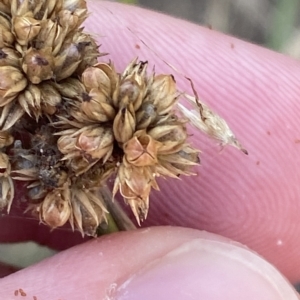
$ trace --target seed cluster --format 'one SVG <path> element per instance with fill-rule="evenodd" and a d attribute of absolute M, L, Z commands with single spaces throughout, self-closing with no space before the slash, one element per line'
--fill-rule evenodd
<path fill-rule="evenodd" d="M 138 222 L 146 218 L 149 206 L 149 195 L 152 188 L 159 190 L 156 180 L 159 176 L 176 178 L 180 175 L 190 175 L 190 167 L 199 163 L 198 151 L 187 143 L 186 121 L 176 115 L 174 109 L 179 96 L 173 75 L 165 75 L 147 74 L 147 62 L 132 61 L 122 73 L 117 73 L 112 63 L 97 63 L 97 58 L 102 55 L 92 37 L 84 32 L 81 26 L 87 15 L 85 0 L 5 0 L 0 3 L 0 151 L 0 208 L 7 207 L 9 212 L 13 200 L 15 185 L 21 180 L 26 186 L 26 197 L 29 209 L 44 223 L 53 228 L 61 226 L 68 222 L 84 234 L 94 235 L 99 224 L 106 221 L 107 210 L 99 193 L 99 188 L 105 185 L 108 178 L 114 177 L 113 195 L 119 192 L 130 206 Z"/>

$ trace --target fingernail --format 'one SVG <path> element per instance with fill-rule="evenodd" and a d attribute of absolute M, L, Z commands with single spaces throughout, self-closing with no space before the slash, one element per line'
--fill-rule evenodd
<path fill-rule="evenodd" d="M 189 299 L 196 299 L 215 300 L 219 299 L 268 300 L 299 299 L 296 292 L 283 276 L 274 267 L 257 255 L 245 248 L 235 244 L 200 239 L 187 243 L 146 265 L 135 274 L 122 283 L 116 286 L 113 295 L 110 299 L 123 300 L 128 299 L 132 300 Z"/>

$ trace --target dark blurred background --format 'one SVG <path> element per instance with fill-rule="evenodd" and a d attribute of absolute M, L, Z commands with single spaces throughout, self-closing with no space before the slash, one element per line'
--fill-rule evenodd
<path fill-rule="evenodd" d="M 287 54 L 296 58 L 300 58 L 300 17 L 300 0 L 119 0 L 118 2 L 128 3 L 148 8 L 181 18 L 206 26 L 210 26 L 214 29 L 273 49 L 280 52 Z"/>

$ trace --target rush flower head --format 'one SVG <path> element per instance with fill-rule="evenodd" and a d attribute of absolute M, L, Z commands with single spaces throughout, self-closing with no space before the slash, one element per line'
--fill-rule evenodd
<path fill-rule="evenodd" d="M 147 218 L 151 189 L 159 190 L 158 177 L 177 178 L 182 175 L 193 175 L 191 168 L 199 163 L 199 151 L 189 144 L 187 124 L 191 121 L 203 131 L 225 143 L 239 145 L 225 122 L 197 100 L 198 116 L 188 111 L 178 102 L 182 94 L 177 89 L 173 75 L 147 72 L 148 61 L 132 60 L 122 73 L 117 71 L 112 62 L 98 62 L 98 58 L 103 56 L 92 36 L 84 32 L 82 24 L 87 17 L 86 1 L 82 0 L 6 0 L 0 2 L 0 209 L 7 207 L 8 213 L 13 201 L 15 186 L 21 184 L 26 187 L 25 197 L 28 203 L 28 209 L 43 223 L 55 229 L 69 222 L 70 226 L 79 230 L 82 234 L 95 235 L 99 225 L 107 222 L 112 212 L 106 198 L 99 191 L 105 187 L 110 177 L 114 179 L 111 198 L 119 193 L 130 207 L 138 223 Z M 184 114 L 178 115 L 179 108 Z"/>

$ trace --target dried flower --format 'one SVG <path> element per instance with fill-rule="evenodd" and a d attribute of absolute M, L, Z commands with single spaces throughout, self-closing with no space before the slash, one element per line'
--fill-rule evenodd
<path fill-rule="evenodd" d="M 147 63 L 135 59 L 119 74 L 115 69 L 112 62 L 96 62 L 103 54 L 92 37 L 83 32 L 82 22 L 87 18 L 86 0 L 43 1 L 35 0 L 2 0 L 0 5 L 0 207 L 10 209 L 14 194 L 14 180 L 22 182 L 26 189 L 25 194 L 29 209 L 42 222 L 53 228 L 59 227 L 69 222 L 72 228 L 78 230 L 83 234 L 94 236 L 99 225 L 107 222 L 111 206 L 105 196 L 99 192 L 114 174 L 113 197 L 119 192 L 131 209 L 139 224 L 147 217 L 151 190 L 160 190 L 156 180 L 159 176 L 177 178 L 181 175 L 193 175 L 191 168 L 199 163 L 199 151 L 188 144 L 187 119 L 176 116 L 177 107 L 203 131 L 225 143 L 240 146 L 225 122 L 214 114 L 196 98 L 195 102 L 201 115 L 196 116 L 178 103 L 180 94 L 177 90 L 173 75 L 147 74 Z"/>

